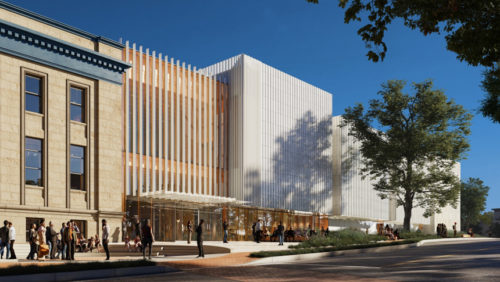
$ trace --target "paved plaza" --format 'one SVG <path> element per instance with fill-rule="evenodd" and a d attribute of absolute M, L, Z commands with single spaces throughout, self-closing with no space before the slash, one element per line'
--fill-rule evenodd
<path fill-rule="evenodd" d="M 497 281 L 500 276 L 500 239 L 479 239 L 439 240 L 427 240 L 422 246 L 398 250 L 387 248 L 387 251 L 356 254 L 349 254 L 312 259 L 264 265 L 256 265 L 259 259 L 249 257 L 250 251 L 285 249 L 273 243 L 233 242 L 226 244 L 215 242 L 209 242 L 214 245 L 224 246 L 230 249 L 231 253 L 212 254 L 203 259 L 199 259 L 194 255 L 166 256 L 168 257 L 155 256 L 153 260 L 159 265 L 171 268 L 167 273 L 158 274 L 108 278 L 96 281 L 189 281 L 307 281 L 311 279 L 318 281 L 475 281 Z M 105 259 L 101 254 L 92 256 L 87 254 L 77 255 L 77 262 L 99 261 Z M 112 261 L 122 260 L 141 259 L 141 256 L 112 256 Z M 37 263 L 24 260 L 9 263 L 4 260 L 0 265 L 4 267 L 19 263 L 24 264 Z M 162 243 L 168 248 L 188 245 L 182 242 Z M 65 263 L 60 261 L 43 261 L 39 265 Z"/>
<path fill-rule="evenodd" d="M 185 260 L 181 262 L 169 262 L 168 266 L 173 266 L 181 271 L 159 275 L 128 277 L 129 281 L 213 281 L 346 281 L 497 281 L 500 276 L 500 240 L 473 240 L 467 240 L 444 242 L 431 242 L 419 247 L 379 253 L 370 253 L 333 257 L 273 265 L 247 266 L 243 265 L 253 260 L 242 255 L 231 254 L 219 257 L 201 260 Z M 114 281 L 112 278 L 105 281 Z"/>

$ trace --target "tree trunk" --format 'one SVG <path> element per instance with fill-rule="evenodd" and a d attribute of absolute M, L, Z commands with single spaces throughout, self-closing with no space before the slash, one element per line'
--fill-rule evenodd
<path fill-rule="evenodd" d="M 411 205 L 406 205 L 404 209 L 405 214 L 404 217 L 404 225 L 403 227 L 405 231 L 410 231 L 410 224 L 412 212 L 412 208 Z"/>
<path fill-rule="evenodd" d="M 405 211 L 404 220 L 404 225 L 403 227 L 405 231 L 410 231 L 410 225 L 412 213 L 413 203 L 413 198 L 412 198 L 410 193 L 408 192 L 407 191 L 405 196 L 404 213 Z"/>

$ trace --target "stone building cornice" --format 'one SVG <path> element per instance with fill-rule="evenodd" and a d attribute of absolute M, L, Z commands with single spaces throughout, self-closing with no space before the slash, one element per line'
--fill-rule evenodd
<path fill-rule="evenodd" d="M 18 57 L 37 62 L 84 76 L 117 84 L 122 84 L 122 74 L 126 69 L 130 67 L 130 64 L 103 54 L 29 29 L 0 19 L 0 51 Z"/>

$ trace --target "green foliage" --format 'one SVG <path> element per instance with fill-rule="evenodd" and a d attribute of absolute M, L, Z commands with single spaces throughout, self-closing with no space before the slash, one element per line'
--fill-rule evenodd
<path fill-rule="evenodd" d="M 299 249 L 309 248 L 316 247 L 321 247 L 332 246 L 341 247 L 358 244 L 366 244 L 387 239 L 383 236 L 371 235 L 361 231 L 352 229 L 345 229 L 340 231 L 330 232 L 329 237 L 321 236 L 315 236 L 295 246 L 290 246 L 290 248 Z"/>
<path fill-rule="evenodd" d="M 136 267 L 153 266 L 157 264 L 151 261 L 141 260 L 135 260 L 133 261 L 102 262 L 76 263 L 67 263 L 50 265 L 30 264 L 26 265 L 18 264 L 10 267 L 4 268 L 0 272 L 0 276 L 17 275 L 35 274 L 44 273 L 65 272 L 80 271 L 86 271 L 104 269 L 120 268 L 131 267 Z"/>
<path fill-rule="evenodd" d="M 500 18 L 499 14 L 500 0 L 478 0 L 474 1 L 466 0 L 437 0 L 433 1 L 421 0 L 386 0 L 380 1 L 358 0 L 339 0 L 339 6 L 345 10 L 344 21 L 348 23 L 355 21 L 362 21 L 361 16 L 365 16 L 369 23 L 359 29 L 358 33 L 366 43 L 373 53 L 373 61 L 384 59 L 387 49 L 383 40 L 388 27 L 394 19 L 402 19 L 405 26 L 411 29 L 418 30 L 425 35 L 434 33 L 445 34 L 448 49 L 456 53 L 459 60 L 465 61 L 474 66 L 480 65 L 491 67 L 500 60 L 499 38 L 500 30 Z"/>
<path fill-rule="evenodd" d="M 400 238 L 403 239 L 418 239 L 422 240 L 427 239 L 435 239 L 442 238 L 434 234 L 427 234 L 417 231 L 418 232 L 403 231 L 401 232 L 400 233 Z"/>
<path fill-rule="evenodd" d="M 500 223 L 497 223 L 493 224 L 490 228 L 490 230 L 492 234 L 492 236 L 496 237 L 500 237 Z"/>
<path fill-rule="evenodd" d="M 369 109 L 365 112 L 362 104 L 346 108 L 341 126 L 348 126 L 349 134 L 361 143 L 360 149 L 363 159 L 362 175 L 376 181 L 374 188 L 382 199 L 394 198 L 398 206 L 403 206 L 405 212 L 404 229 L 409 231 L 412 207 L 421 207 L 425 209 L 424 217 L 440 212 L 441 208 L 449 204 L 455 207 L 460 192 L 460 179 L 453 172 L 456 162 L 463 158 L 469 146 L 466 136 L 470 134 L 471 115 L 461 106 L 448 99 L 442 91 L 432 89 L 432 82 L 414 83 L 415 95 L 402 93 L 406 83 L 402 81 L 388 81 L 379 93 L 382 99 L 371 100 Z"/>
<path fill-rule="evenodd" d="M 469 178 L 467 182 L 463 182 L 461 185 L 461 191 L 460 195 L 461 199 L 461 218 L 462 230 L 467 230 L 473 225 L 479 223 L 481 214 L 486 208 L 486 200 L 490 188 L 484 185 L 482 180 L 478 178 Z"/>
<path fill-rule="evenodd" d="M 313 253 L 339 251 L 343 250 L 362 249 L 377 247 L 382 247 L 389 246 L 410 244 L 415 243 L 420 241 L 420 239 L 412 239 L 410 240 L 404 240 L 387 242 L 373 243 L 358 245 L 350 245 L 342 247 L 322 247 L 304 248 L 300 248 L 278 251 L 263 251 L 251 253 L 249 256 L 252 257 L 260 258 L 276 256 L 293 255 Z"/>
<path fill-rule="evenodd" d="M 500 123 L 500 68 L 495 70 L 491 70 L 484 73 L 484 79 L 482 82 L 482 87 L 485 91 L 487 93 L 485 98 L 482 102 L 481 109 L 480 109 L 484 116 L 490 118 L 494 122 Z"/>
<path fill-rule="evenodd" d="M 494 214 L 493 210 L 488 212 L 483 212 L 479 217 L 479 222 L 481 222 L 487 226 L 491 226 L 493 222 Z"/>
<path fill-rule="evenodd" d="M 339 6 L 345 10 L 344 22 L 363 21 L 362 17 L 366 18 L 367 24 L 358 29 L 358 33 L 369 50 L 366 54 L 369 60 L 376 62 L 385 58 L 388 49 L 384 39 L 385 33 L 392 22 L 398 19 L 402 20 L 404 25 L 413 30 L 418 30 L 426 36 L 433 33 L 444 34 L 447 45 L 447 49 L 455 53 L 460 61 L 465 61 L 474 66 L 480 65 L 488 68 L 483 85 L 488 94 L 483 101 L 481 110 L 484 115 L 500 123 L 500 97 L 498 85 L 500 78 L 498 67 L 500 60 L 500 0 L 375 0 L 339 0 Z M 497 84 L 496 88 L 492 89 L 486 86 L 490 83 L 491 79 L 495 80 Z M 306 0 L 317 4 L 318 0 Z"/>

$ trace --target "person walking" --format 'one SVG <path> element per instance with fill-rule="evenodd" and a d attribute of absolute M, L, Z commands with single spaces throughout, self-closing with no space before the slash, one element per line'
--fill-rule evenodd
<path fill-rule="evenodd" d="M 60 235 L 62 248 L 61 253 L 61 259 L 64 260 L 66 259 L 67 245 L 66 241 L 64 237 L 64 233 L 66 228 L 66 225 L 63 221 L 60 231 Z"/>
<path fill-rule="evenodd" d="M 3 259 L 4 249 L 5 247 L 6 249 L 6 258 L 7 260 L 10 256 L 10 252 L 9 235 L 8 220 L 4 220 L 4 226 L 0 228 L 0 259 Z"/>
<path fill-rule="evenodd" d="M 128 237 L 127 228 L 127 221 L 125 216 L 123 216 L 122 221 L 122 241 L 125 241 L 125 238 Z"/>
<path fill-rule="evenodd" d="M 51 234 L 51 221 L 49 221 L 49 223 L 47 227 L 46 228 L 46 233 L 45 231 L 46 236 L 45 241 L 49 248 L 49 258 L 52 251 L 52 247 Z"/>
<path fill-rule="evenodd" d="M 30 252 L 27 257 L 28 260 L 34 260 L 34 256 L 37 252 L 37 239 L 36 224 L 32 223 L 31 228 L 29 231 L 29 236 Z"/>
<path fill-rule="evenodd" d="M 54 224 L 51 222 L 49 222 L 49 229 L 47 230 L 47 234 L 48 242 L 50 242 L 50 259 L 55 259 L 55 255 L 58 248 L 57 243 L 57 235 L 59 234 L 55 229 Z"/>
<path fill-rule="evenodd" d="M 200 257 L 204 257 L 203 242 L 203 225 L 204 221 L 205 220 L 201 219 L 196 229 L 197 235 L 197 244 L 199 252 L 198 258 Z"/>
<path fill-rule="evenodd" d="M 283 227 L 281 220 L 277 228 L 278 232 L 279 241 L 279 245 L 283 245 L 284 237 L 284 229 L 285 231 L 284 225 Z"/>
<path fill-rule="evenodd" d="M 12 223 L 13 222 L 9 222 L 9 235 L 10 253 L 10 258 L 8 259 L 17 259 L 16 254 L 14 249 L 14 245 L 16 238 L 16 231 Z"/>
<path fill-rule="evenodd" d="M 255 242 L 257 241 L 256 232 L 256 227 L 257 223 L 255 221 L 252 225 L 252 235 Z"/>
<path fill-rule="evenodd" d="M 66 226 L 64 229 L 62 239 L 65 245 L 65 254 L 64 259 L 66 260 L 70 260 L 71 256 L 70 254 L 71 250 L 70 251 L 71 245 L 70 247 L 71 240 L 71 236 L 70 223 L 69 220 L 66 224 Z"/>
<path fill-rule="evenodd" d="M 109 240 L 110 229 L 108 225 L 107 226 L 107 222 L 104 218 L 102 221 L 102 244 L 106 254 L 106 260 L 109 260 L 110 258 L 110 254 L 108 246 Z"/>
<path fill-rule="evenodd" d="M 133 238 L 136 238 L 138 236 L 140 238 L 142 238 L 142 230 L 139 218 L 136 215 L 135 222 L 135 226 L 134 224 L 135 231 L 134 229 L 135 235 Z"/>
<path fill-rule="evenodd" d="M 71 221 L 68 221 L 67 224 L 66 228 L 64 229 L 63 238 L 67 248 L 66 249 L 66 254 L 65 259 L 68 260 L 73 260 L 74 258 L 75 245 L 76 233 L 74 230 L 73 225 Z"/>
<path fill-rule="evenodd" d="M 143 259 L 146 259 L 145 252 L 146 252 L 146 248 L 149 244 L 148 258 L 151 259 L 152 248 L 152 244 L 154 240 L 154 238 L 150 219 L 147 219 L 145 225 L 142 229 L 142 236 L 143 234 L 142 243 Z"/>
<path fill-rule="evenodd" d="M 457 224 L 458 223 L 454 222 L 453 229 L 454 237 L 457 237 Z"/>
<path fill-rule="evenodd" d="M 43 259 L 48 253 L 48 246 L 46 243 L 46 235 L 45 220 L 41 219 L 37 232 L 38 238 L 38 251 L 37 260 Z"/>
<path fill-rule="evenodd" d="M 190 244 L 191 244 L 192 235 L 193 231 L 193 227 L 191 221 L 192 220 L 188 220 L 187 225 L 187 230 L 188 234 L 187 243 Z"/>
<path fill-rule="evenodd" d="M 223 243 L 228 243 L 228 225 L 226 221 L 224 221 L 223 224 L 223 228 L 224 234 Z"/>
<path fill-rule="evenodd" d="M 80 232 L 76 223 L 71 220 L 70 221 L 70 225 L 71 239 L 70 243 L 71 247 L 70 254 L 70 259 L 72 260 L 76 259 L 74 257 L 76 249 L 76 244 L 78 236 L 78 232 L 79 234 Z"/>
<path fill-rule="evenodd" d="M 259 219 L 256 224 L 255 230 L 256 236 L 255 234 L 256 238 L 256 242 L 259 243 L 260 243 L 261 236 L 261 232 L 262 228 L 261 220 Z"/>

